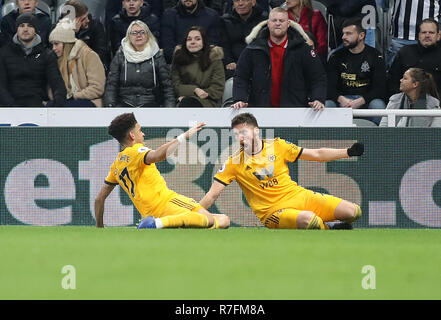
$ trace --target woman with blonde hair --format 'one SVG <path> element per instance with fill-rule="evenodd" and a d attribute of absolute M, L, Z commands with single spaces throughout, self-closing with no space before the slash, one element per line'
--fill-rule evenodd
<path fill-rule="evenodd" d="M 288 12 L 289 18 L 294 21 L 299 23 L 305 31 L 311 33 L 315 42 L 315 48 L 317 52 L 324 62 L 326 61 L 328 49 L 327 38 L 327 24 L 325 19 L 319 10 L 314 10 L 312 7 L 311 0 L 286 0 L 286 8 Z"/>
<path fill-rule="evenodd" d="M 391 96 L 386 109 L 440 109 L 440 102 L 436 84 L 431 74 L 419 68 L 409 68 L 404 74 L 400 82 L 400 92 Z M 396 127 L 441 127 L 441 117 L 411 117 L 403 116 L 396 118 Z M 388 126 L 388 117 L 383 117 L 380 123 L 380 126 L 384 127 Z"/>
<path fill-rule="evenodd" d="M 68 20 L 61 20 L 49 35 L 49 41 L 52 45 L 53 50 L 58 58 L 58 65 L 67 90 L 67 101 L 65 107 L 101 107 L 105 84 L 106 79 L 104 67 L 97 53 L 96 53 L 81 40 L 76 39 L 74 31 Z"/>
<path fill-rule="evenodd" d="M 169 107 L 175 107 L 175 100 L 170 77 L 170 72 L 169 68 L 154 36 L 145 23 L 139 20 L 135 20 L 129 26 L 127 30 L 126 37 L 122 39 L 121 45 L 112 61 L 106 84 L 105 97 L 105 105 L 111 107 L 156 107 L 160 106 Z"/>

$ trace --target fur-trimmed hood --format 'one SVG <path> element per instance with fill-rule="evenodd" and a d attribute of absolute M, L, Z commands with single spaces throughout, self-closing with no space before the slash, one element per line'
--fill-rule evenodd
<path fill-rule="evenodd" d="M 260 32 L 267 24 L 268 20 L 264 20 L 258 24 L 254 27 L 249 35 L 245 38 L 245 43 L 249 44 L 258 37 L 258 36 Z M 307 43 L 311 43 L 312 41 L 308 36 L 299 23 L 296 22 L 292 20 L 289 20 L 290 24 L 290 28 L 291 28 L 298 32 L 305 41 Z"/>

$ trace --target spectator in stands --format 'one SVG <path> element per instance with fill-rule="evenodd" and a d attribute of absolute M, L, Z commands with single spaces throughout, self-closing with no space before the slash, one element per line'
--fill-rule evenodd
<path fill-rule="evenodd" d="M 343 47 L 332 54 L 329 60 L 327 72 L 328 82 L 328 100 L 326 102 L 326 107 L 342 107 L 356 109 L 385 109 L 386 106 L 384 101 L 386 94 L 386 73 L 384 60 L 380 52 L 374 48 L 365 45 L 365 30 L 362 26 L 360 17 L 359 18 L 347 19 L 343 25 Z M 380 117 L 369 118 L 378 125 L 381 119 Z"/>
<path fill-rule="evenodd" d="M 1 106 L 29 106 L 42 107 L 48 101 L 47 92 L 48 85 L 53 92 L 54 98 L 53 106 L 64 106 L 66 99 L 66 90 L 59 70 L 57 64 L 57 56 L 43 44 L 40 36 L 36 34 L 36 30 L 38 23 L 38 19 L 33 13 L 24 13 L 17 18 L 16 25 L 16 33 L 13 37 L 12 41 L 4 46 L 0 51 L 0 101 Z"/>
<path fill-rule="evenodd" d="M 400 92 L 390 97 L 387 109 L 440 109 L 440 102 L 437 87 L 431 74 L 420 68 L 409 68 L 404 74 L 400 82 Z M 441 117 L 416 117 L 400 116 L 396 118 L 396 127 L 441 127 Z M 388 126 L 388 117 L 383 117 L 379 126 Z"/>
<path fill-rule="evenodd" d="M 325 0 L 328 4 L 327 7 L 328 11 L 333 17 L 331 21 L 329 21 L 330 26 L 329 45 L 332 50 L 340 47 L 342 43 L 342 36 L 341 32 L 344 21 L 348 18 L 362 18 L 366 15 L 362 11 L 367 6 L 371 6 L 371 8 L 375 10 L 376 6 L 376 0 Z M 366 30 L 365 44 L 375 48 L 376 44 L 375 40 L 376 38 L 375 33 L 375 29 L 371 28 Z"/>
<path fill-rule="evenodd" d="M 98 54 L 105 68 L 107 68 L 110 62 L 110 50 L 108 44 L 108 39 L 105 32 L 103 24 L 98 19 L 94 19 L 90 13 L 89 15 L 89 9 L 84 3 L 78 0 L 69 0 L 64 4 L 67 5 L 73 6 L 75 10 L 75 37 L 85 43 L 94 51 Z"/>
<path fill-rule="evenodd" d="M 174 6 L 178 0 L 144 0 L 144 3 L 149 5 L 153 14 L 160 18 L 164 10 L 165 9 Z M 122 0 L 107 0 L 105 9 L 106 15 L 106 23 L 105 21 L 106 30 L 109 30 L 111 21 L 112 18 L 121 11 L 122 7 Z"/>
<path fill-rule="evenodd" d="M 135 20 L 143 21 L 148 26 L 155 38 L 159 40 L 160 32 L 160 19 L 154 14 L 152 12 L 150 5 L 142 0 L 123 0 L 122 5 L 123 7 L 119 13 L 113 17 L 110 24 L 109 33 L 111 41 L 112 52 L 114 55 L 121 45 L 121 41 L 125 36 L 129 25 Z"/>
<path fill-rule="evenodd" d="M 417 43 L 417 36 L 418 32 L 417 27 L 422 21 L 424 19 L 428 18 L 437 20 L 441 13 L 441 7 L 439 1 L 427 0 L 395 0 L 391 22 L 392 32 L 392 36 L 390 46 L 387 52 L 387 69 L 391 66 L 397 53 L 403 46 Z"/>
<path fill-rule="evenodd" d="M 49 37 L 49 41 L 52 45 L 54 51 L 58 58 L 58 66 L 67 90 L 67 98 L 66 107 L 102 107 L 102 97 L 104 93 L 105 83 L 105 71 L 102 63 L 98 55 L 81 40 L 75 39 L 75 34 L 68 19 L 64 17 L 57 25 L 51 33 Z"/>
<path fill-rule="evenodd" d="M 172 81 L 176 96 L 178 97 L 179 107 L 220 107 L 225 85 L 225 79 L 224 68 L 222 60 L 223 56 L 223 51 L 221 47 L 209 45 L 206 39 L 205 30 L 201 27 L 196 26 L 189 29 L 180 46 L 178 45 L 174 54 L 172 64 Z"/>
<path fill-rule="evenodd" d="M 134 20 L 130 25 L 127 31 L 126 37 L 121 41 L 121 47 L 113 58 L 107 80 L 105 94 L 105 105 L 112 107 L 157 107 L 161 106 L 170 107 L 175 107 L 175 100 L 170 75 L 170 70 L 158 45 L 155 38 L 146 24 L 138 20 Z"/>
<path fill-rule="evenodd" d="M 270 2 L 272 2 L 273 1 L 265 0 L 256 0 L 256 5 L 260 7 L 260 8 L 267 17 L 269 12 L 270 6 Z M 228 13 L 232 12 L 234 5 L 233 0 L 226 0 L 224 6 L 225 6 L 224 13 Z M 270 7 L 273 7 L 280 6 L 280 4 L 278 2 L 277 5 L 273 5 Z"/>
<path fill-rule="evenodd" d="M 246 46 L 245 39 L 246 37 L 256 25 L 262 21 L 267 19 L 267 15 L 263 13 L 262 9 L 256 5 L 256 0 L 233 0 L 233 11 L 222 16 L 221 21 L 221 39 L 220 44 L 224 51 L 224 62 L 226 70 L 226 77 L 227 79 L 233 76 L 236 68 L 237 62 L 241 53 Z"/>
<path fill-rule="evenodd" d="M 430 73 L 431 73 L 438 87 L 438 92 L 441 92 L 441 48 L 437 42 L 440 40 L 439 27 L 437 22 L 432 19 L 424 19 L 418 27 L 418 43 L 404 46 L 401 48 L 396 56 L 392 65 L 389 70 L 389 91 L 391 95 L 399 92 L 400 80 L 403 74 L 408 68 L 413 67 L 421 68 Z"/>
<path fill-rule="evenodd" d="M 258 107 L 280 107 L 302 107 L 309 106 L 316 110 L 323 109 L 326 96 L 326 74 L 320 59 L 306 42 L 310 40 L 299 24 L 289 19 L 287 11 L 279 6 L 271 10 L 268 21 L 262 22 L 256 26 L 246 40 L 249 45 L 243 50 L 238 62 L 233 83 L 233 108 L 237 109 L 249 106 Z"/>
<path fill-rule="evenodd" d="M 327 38 L 327 24 L 324 17 L 319 10 L 313 10 L 311 3 L 311 0 L 286 0 L 286 7 L 288 11 L 289 18 L 299 23 L 305 31 L 311 32 L 315 39 L 317 45 L 316 50 L 324 62 L 327 60 L 327 53 L 328 49 Z"/>
<path fill-rule="evenodd" d="M 209 44 L 218 44 L 220 39 L 220 18 L 217 12 L 213 9 L 206 7 L 202 0 L 180 0 L 175 7 L 165 10 L 161 20 L 161 35 L 160 42 L 164 52 L 167 62 L 170 63 L 176 45 L 181 42 L 187 30 L 193 26 L 201 26 L 205 28 L 207 33 L 207 39 Z"/>
<path fill-rule="evenodd" d="M 37 18 L 36 31 L 44 45 L 48 44 L 48 38 L 50 31 L 52 27 L 52 23 L 51 18 L 48 13 L 42 11 L 37 8 L 38 0 L 16 0 L 16 2 L 18 9 L 12 11 L 4 17 L 1 21 L 0 28 L 3 40 L 2 41 L 4 46 L 7 42 L 11 42 L 16 32 L 16 21 L 17 17 L 23 13 L 29 12 L 34 14 Z"/>

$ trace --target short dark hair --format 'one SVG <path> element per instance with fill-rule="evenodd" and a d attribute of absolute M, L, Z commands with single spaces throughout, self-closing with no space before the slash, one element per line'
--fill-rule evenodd
<path fill-rule="evenodd" d="M 89 9 L 88 9 L 87 5 L 82 2 L 78 0 L 70 0 L 64 3 L 65 6 L 68 5 L 72 6 L 75 10 L 75 17 L 77 18 L 87 13 Z M 68 11 L 66 14 L 62 15 L 62 17 L 63 17 L 70 13 Z"/>
<path fill-rule="evenodd" d="M 362 23 L 362 19 L 359 17 L 355 17 L 351 18 L 345 19 L 342 25 L 342 29 L 353 25 L 356 27 L 358 33 L 362 33 L 363 31 L 366 35 L 366 29 L 363 28 Z"/>
<path fill-rule="evenodd" d="M 417 33 L 417 35 L 420 31 L 421 25 L 424 23 L 431 23 L 435 24 L 436 28 L 436 31 L 439 32 L 439 23 L 435 20 L 432 18 L 427 18 L 420 21 L 422 22 L 418 24 L 416 29 Z"/>
<path fill-rule="evenodd" d="M 128 132 L 134 128 L 137 122 L 133 112 L 131 113 L 125 113 L 120 115 L 113 119 L 111 123 L 108 128 L 108 133 L 117 140 L 121 144 L 125 142 Z"/>
<path fill-rule="evenodd" d="M 244 124 L 251 125 L 255 127 L 258 127 L 258 124 L 256 118 L 250 113 L 242 113 L 237 115 L 232 119 L 231 126 L 233 128 L 237 126 L 237 125 Z"/>

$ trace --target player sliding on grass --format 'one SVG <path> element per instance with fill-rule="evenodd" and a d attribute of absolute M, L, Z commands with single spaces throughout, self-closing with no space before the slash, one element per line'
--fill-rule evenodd
<path fill-rule="evenodd" d="M 221 214 L 214 215 L 210 213 L 194 200 L 176 193 L 168 188 L 165 181 L 156 167 L 154 163 L 162 161 L 176 150 L 179 144 L 183 143 L 202 128 L 205 124 L 199 123 L 173 140 L 154 150 L 144 146 L 144 134 L 141 130 L 141 126 L 137 122 L 133 113 L 126 113 L 118 116 L 113 120 L 108 128 L 109 134 L 119 141 L 123 148 L 115 160 L 95 201 L 96 227 L 103 227 L 104 202 L 116 185 L 120 185 L 129 196 L 137 209 L 144 219 L 138 224 L 138 229 L 145 228 L 175 228 L 179 227 L 194 228 L 228 228 L 230 223 L 229 218 Z"/>
<path fill-rule="evenodd" d="M 363 144 L 357 143 L 348 149 L 333 149 L 329 148 L 313 149 L 302 148 L 280 138 L 262 140 L 259 136 L 259 129 L 256 118 L 251 113 L 242 113 L 232 119 L 232 129 L 241 146 L 240 150 L 231 156 L 214 177 L 214 181 L 209 191 L 199 203 L 206 209 L 210 208 L 225 188 L 234 180 L 239 184 L 250 206 L 255 214 L 264 225 L 269 228 L 292 229 L 352 229 L 351 223 L 361 217 L 361 208 L 355 204 L 330 195 L 314 192 L 297 185 L 290 177 L 287 162 L 294 162 L 298 159 L 316 161 L 329 161 L 356 156 L 361 156 L 365 150 Z M 338 222 L 330 222 L 335 220 L 341 220 Z"/>

